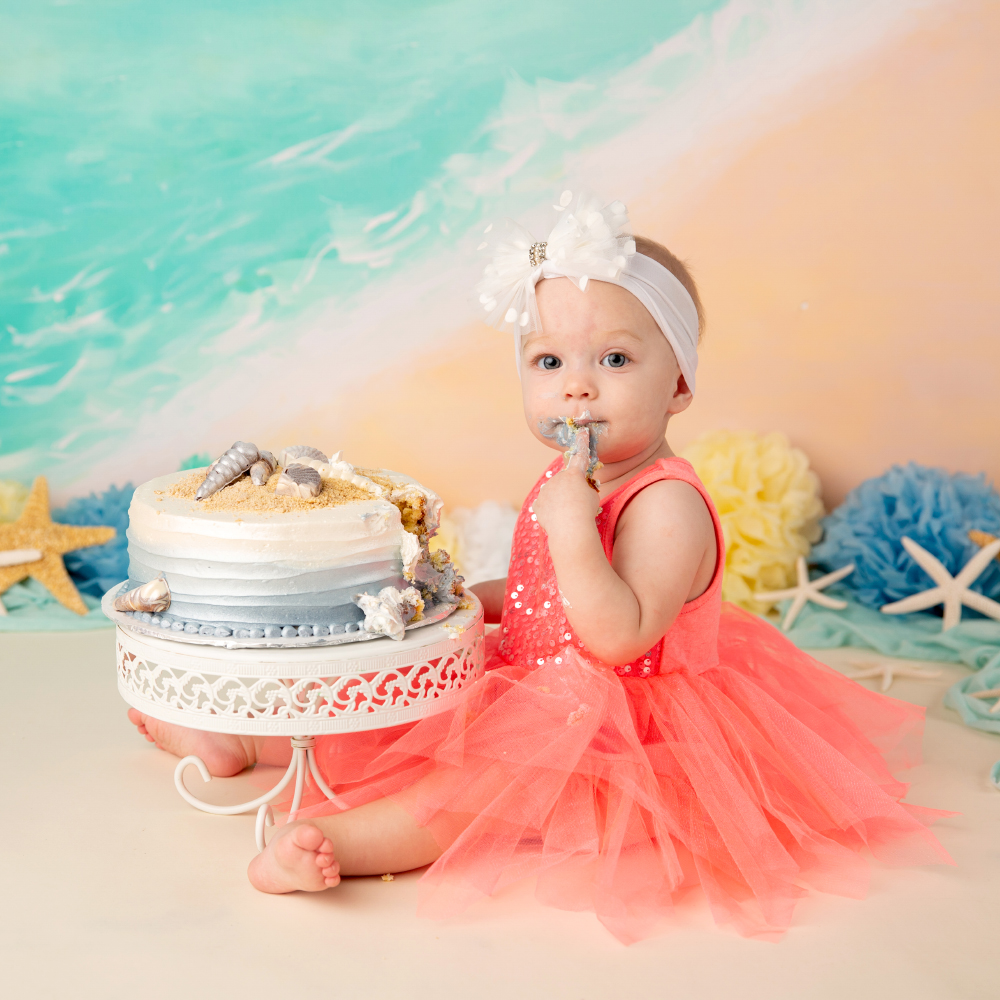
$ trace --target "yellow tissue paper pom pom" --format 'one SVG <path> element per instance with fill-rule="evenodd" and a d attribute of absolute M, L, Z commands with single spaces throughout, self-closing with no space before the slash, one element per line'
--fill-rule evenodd
<path fill-rule="evenodd" d="M 28 487 L 18 481 L 8 480 L 0 480 L 0 523 L 16 521 L 19 516 L 29 493 Z"/>
<path fill-rule="evenodd" d="M 722 588 L 723 599 L 760 614 L 768 610 L 772 604 L 753 600 L 753 592 L 783 589 L 794 584 L 796 557 L 807 555 L 822 531 L 817 523 L 824 513 L 818 477 L 810 469 L 806 454 L 791 446 L 786 436 L 779 432 L 760 434 L 748 431 L 718 431 L 705 434 L 681 453 L 693 465 L 718 509 L 726 544 L 726 562 Z"/>

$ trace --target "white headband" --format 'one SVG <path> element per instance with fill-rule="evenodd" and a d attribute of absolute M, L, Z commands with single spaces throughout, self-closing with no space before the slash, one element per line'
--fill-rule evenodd
<path fill-rule="evenodd" d="M 534 287 L 542 278 L 567 277 L 584 292 L 590 279 L 612 282 L 631 292 L 645 307 L 670 343 L 690 391 L 694 392 L 697 365 L 698 313 L 691 295 L 667 268 L 636 251 L 625 206 L 617 201 L 601 208 L 600 202 L 587 193 L 579 193 L 570 211 L 573 194 L 566 190 L 554 208 L 562 214 L 546 241 L 537 241 L 519 224 L 508 219 L 503 231 L 489 238 L 495 228 L 492 223 L 486 227 L 478 250 L 492 250 L 492 260 L 476 288 L 490 324 L 519 334 L 514 344 L 520 374 L 520 338 L 541 327 Z"/>

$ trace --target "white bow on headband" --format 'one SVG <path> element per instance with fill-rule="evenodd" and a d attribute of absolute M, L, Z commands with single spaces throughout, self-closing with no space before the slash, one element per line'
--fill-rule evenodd
<path fill-rule="evenodd" d="M 515 351 L 520 372 L 520 337 L 542 328 L 535 298 L 535 284 L 545 277 L 567 277 L 584 292 L 590 279 L 616 283 L 632 293 L 645 306 L 670 343 L 689 388 L 694 392 L 697 363 L 698 313 L 691 296 L 675 276 L 656 261 L 637 253 L 626 207 L 620 200 L 605 206 L 591 194 L 564 192 L 554 209 L 562 214 L 546 240 L 537 242 L 525 228 L 509 219 L 498 232 L 492 223 L 486 227 L 479 251 L 491 250 L 492 259 L 476 289 L 490 325 L 518 334 Z"/>

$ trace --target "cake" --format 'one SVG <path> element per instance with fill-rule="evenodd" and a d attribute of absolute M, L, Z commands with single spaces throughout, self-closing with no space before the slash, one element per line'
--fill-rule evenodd
<path fill-rule="evenodd" d="M 441 499 L 411 477 L 387 470 L 356 469 L 337 455 L 330 459 L 316 449 L 303 446 L 286 449 L 278 459 L 252 445 L 239 442 L 209 468 L 172 473 L 147 482 L 136 489 L 129 511 L 128 545 L 129 579 L 118 594 L 115 607 L 169 632 L 256 639 L 335 635 L 365 628 L 392 633 L 394 620 L 402 637 L 401 614 L 418 619 L 425 603 L 459 602 L 463 588 L 446 552 L 431 552 L 427 544 L 439 525 Z M 142 597 L 163 591 L 165 598 Z"/>

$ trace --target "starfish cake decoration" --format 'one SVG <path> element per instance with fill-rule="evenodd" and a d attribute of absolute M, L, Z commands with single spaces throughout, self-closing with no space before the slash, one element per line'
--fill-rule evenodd
<path fill-rule="evenodd" d="M 0 595 L 14 584 L 31 576 L 43 584 L 62 605 L 80 615 L 87 615 L 88 609 L 66 571 L 62 558 L 64 553 L 81 548 L 104 544 L 116 535 L 114 527 L 79 527 L 55 523 L 51 520 L 47 480 L 43 477 L 37 477 L 17 521 L 0 524 L 0 558 Z M 18 562 L 7 562 L 14 559 L 23 559 Z"/>
<path fill-rule="evenodd" d="M 804 557 L 799 556 L 796 563 L 797 586 L 783 590 L 753 593 L 754 599 L 770 602 L 793 598 L 781 626 L 784 631 L 788 631 L 807 602 L 811 601 L 821 606 L 836 610 L 843 610 L 847 605 L 846 601 L 833 598 L 821 593 L 824 588 L 848 576 L 856 568 L 853 563 L 847 565 L 814 580 L 809 579 L 807 563 Z"/>
<path fill-rule="evenodd" d="M 953 576 L 937 558 L 910 538 L 903 536 L 901 540 L 905 549 L 933 580 L 936 586 L 881 607 L 882 612 L 888 614 L 901 614 L 928 609 L 940 604 L 944 605 L 942 632 L 950 629 L 960 622 L 963 604 L 1000 621 L 1000 603 L 968 588 L 1000 552 L 1000 539 L 996 539 L 985 546 L 969 560 L 957 575 Z"/>

